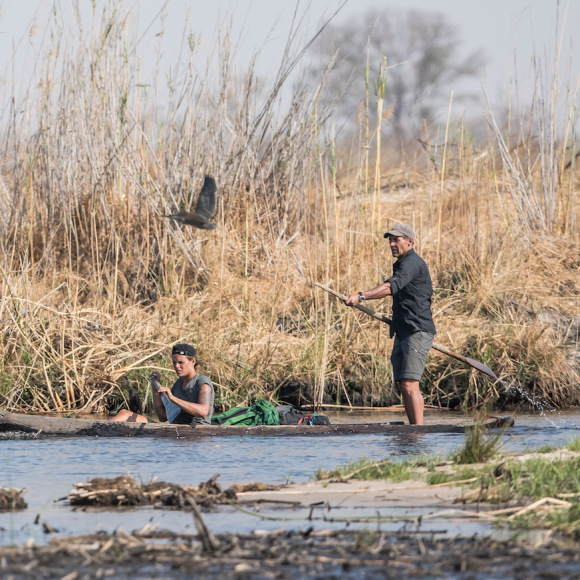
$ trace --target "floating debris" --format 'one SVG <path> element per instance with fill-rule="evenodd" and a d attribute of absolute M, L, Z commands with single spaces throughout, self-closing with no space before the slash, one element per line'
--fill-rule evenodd
<path fill-rule="evenodd" d="M 578 550 L 576 545 L 562 545 L 547 538 L 541 546 L 512 540 L 504 542 L 492 538 L 470 537 L 439 537 L 425 529 L 420 535 L 403 531 L 347 530 L 315 530 L 308 528 L 301 531 L 257 530 L 253 533 L 221 534 L 216 537 L 220 547 L 211 551 L 204 550 L 200 535 L 166 534 L 163 541 L 148 541 L 138 535 L 130 535 L 120 531 L 112 535 L 101 533 L 78 537 L 54 538 L 45 546 L 0 546 L 0 559 L 3 577 L 11 576 L 19 580 L 37 580 L 41 578 L 123 578 L 152 577 L 178 580 L 185 577 L 203 577 L 209 580 L 228 578 L 335 578 L 344 577 L 368 580 L 379 578 L 403 579 L 424 578 L 512 578 L 514 574 L 527 580 L 545 580 L 549 578 L 576 578 L 578 573 Z"/>
<path fill-rule="evenodd" d="M 25 509 L 28 507 L 26 502 L 21 495 L 27 490 L 5 487 L 0 487 L 0 511 L 9 511 L 21 509 Z"/>
<path fill-rule="evenodd" d="M 42 524 L 43 532 L 46 534 L 55 534 L 59 533 L 59 530 L 55 528 L 47 522 L 43 522 Z"/>
<path fill-rule="evenodd" d="M 138 483 L 135 479 L 129 476 L 121 476 L 114 478 L 95 478 L 88 482 L 74 484 L 74 489 L 70 491 L 68 495 L 55 501 L 61 501 L 68 500 L 72 506 L 96 506 L 100 507 L 157 505 L 181 509 L 192 509 L 188 498 L 192 497 L 197 505 L 208 509 L 215 505 L 226 504 L 237 499 L 237 492 L 277 490 L 281 487 L 261 483 L 235 484 L 224 491 L 217 481 L 219 473 L 206 482 L 202 482 L 198 487 L 190 486 L 184 486 L 172 483 L 155 481 L 145 484 Z"/>

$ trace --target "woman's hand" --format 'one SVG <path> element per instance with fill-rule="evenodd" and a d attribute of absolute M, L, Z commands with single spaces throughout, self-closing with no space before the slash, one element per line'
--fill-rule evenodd
<path fill-rule="evenodd" d="M 160 396 L 163 394 L 165 394 L 170 401 L 173 401 L 173 397 L 172 393 L 170 389 L 166 387 L 160 387 L 157 394 Z"/>

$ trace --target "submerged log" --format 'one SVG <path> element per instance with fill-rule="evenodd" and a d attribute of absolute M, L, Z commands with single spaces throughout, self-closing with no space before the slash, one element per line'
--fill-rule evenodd
<path fill-rule="evenodd" d="M 459 419 L 447 419 L 445 423 L 418 425 L 404 425 L 400 422 L 360 424 L 306 425 L 252 426 L 198 426 L 194 428 L 187 425 L 173 425 L 166 423 L 129 423 L 17 414 L 0 411 L 0 431 L 15 431 L 36 433 L 42 430 L 42 436 L 87 436 L 120 437 L 147 436 L 196 439 L 211 436 L 243 436 L 248 435 L 263 436 L 330 435 L 373 434 L 442 433 L 463 433 L 472 426 Z M 495 428 L 513 424 L 511 417 L 492 417 L 484 424 L 489 428 Z"/>

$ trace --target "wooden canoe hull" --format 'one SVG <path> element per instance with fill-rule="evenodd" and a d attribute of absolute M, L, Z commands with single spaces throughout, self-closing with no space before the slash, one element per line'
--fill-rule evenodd
<path fill-rule="evenodd" d="M 304 436 L 367 434 L 388 434 L 397 435 L 414 433 L 421 434 L 448 433 L 462 433 L 471 426 L 459 420 L 453 423 L 417 425 L 401 425 L 385 423 L 357 424 L 341 424 L 310 426 L 301 425 L 291 426 L 207 426 L 192 428 L 185 425 L 172 425 L 160 423 L 129 423 L 17 414 L 0 411 L 0 432 L 15 431 L 33 433 L 41 432 L 45 436 L 86 436 L 121 437 L 146 436 L 195 439 L 218 436 Z M 486 427 L 495 428 L 513 424 L 511 417 L 493 417 L 486 422 Z"/>

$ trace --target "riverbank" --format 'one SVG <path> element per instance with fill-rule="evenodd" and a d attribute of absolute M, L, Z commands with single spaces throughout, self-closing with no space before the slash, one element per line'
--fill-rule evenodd
<path fill-rule="evenodd" d="M 454 454 L 451 460 L 445 461 L 436 456 L 415 458 L 404 461 L 376 461 L 364 459 L 329 472 L 319 471 L 316 478 L 324 485 L 334 482 L 366 481 L 374 484 L 378 481 L 402 482 L 409 486 L 416 486 L 416 481 L 421 480 L 428 484 L 424 488 L 431 490 L 438 487 L 461 486 L 461 492 L 452 502 L 477 506 L 477 517 L 492 519 L 495 524 L 513 529 L 548 529 L 570 537 L 576 540 L 580 540 L 580 482 L 577 477 L 580 472 L 580 437 L 576 437 L 560 448 L 550 445 L 546 445 L 532 452 L 520 454 L 505 454 L 498 452 L 499 441 L 484 462 L 465 461 L 465 449 L 470 445 L 470 438 L 468 434 L 465 446 Z"/>

